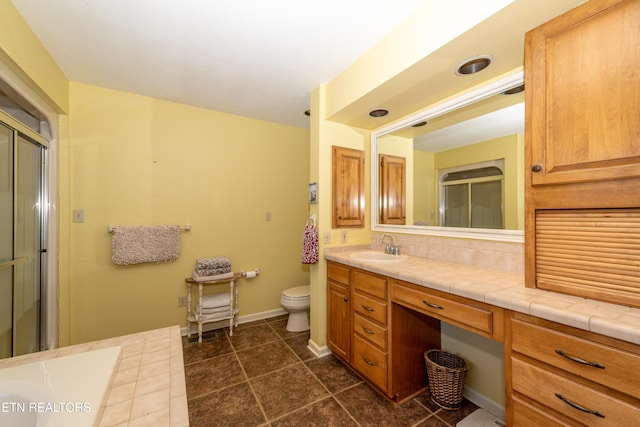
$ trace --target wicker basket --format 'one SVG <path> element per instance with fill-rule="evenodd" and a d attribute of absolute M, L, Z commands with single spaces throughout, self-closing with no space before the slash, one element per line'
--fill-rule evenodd
<path fill-rule="evenodd" d="M 449 353 L 443 350 L 433 349 L 424 353 L 429 383 L 429 387 L 432 401 L 443 409 L 450 410 L 456 410 L 460 408 L 463 396 L 464 383 L 468 369 L 464 359 L 454 354 Z"/>

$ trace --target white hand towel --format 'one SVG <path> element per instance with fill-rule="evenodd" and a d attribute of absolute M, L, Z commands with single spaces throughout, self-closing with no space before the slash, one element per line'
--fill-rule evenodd
<path fill-rule="evenodd" d="M 205 309 L 211 309 L 223 307 L 230 305 L 230 297 L 229 293 L 221 293 L 219 294 L 212 294 L 203 296 L 202 301 L 202 307 Z"/>
<path fill-rule="evenodd" d="M 196 313 L 202 312 L 201 313 L 206 315 L 229 312 L 230 308 L 230 306 L 229 305 L 220 307 L 212 308 L 208 308 L 204 307 L 201 309 L 199 304 L 196 304 L 196 310 L 195 308 Z"/>
<path fill-rule="evenodd" d="M 202 314 L 200 317 L 196 312 L 196 318 L 199 317 L 204 321 L 208 321 L 212 320 L 223 319 L 229 317 L 229 311 L 225 311 L 225 312 L 210 314 Z"/>

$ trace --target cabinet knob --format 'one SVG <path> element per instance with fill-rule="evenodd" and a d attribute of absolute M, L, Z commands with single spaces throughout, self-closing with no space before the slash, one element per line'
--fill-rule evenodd
<path fill-rule="evenodd" d="M 540 172 L 542 169 L 543 168 L 539 165 L 533 165 L 532 167 L 532 171 L 535 172 Z"/>
<path fill-rule="evenodd" d="M 348 297 L 345 296 L 343 299 L 346 303 L 348 301 Z"/>

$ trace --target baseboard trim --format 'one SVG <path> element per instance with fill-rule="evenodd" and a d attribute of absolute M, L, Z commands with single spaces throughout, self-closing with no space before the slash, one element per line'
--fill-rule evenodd
<path fill-rule="evenodd" d="M 463 392 L 463 396 L 470 401 L 489 412 L 493 415 L 503 420 L 505 419 L 505 407 L 497 402 L 493 401 L 484 395 L 472 389 L 465 387 Z"/>
<path fill-rule="evenodd" d="M 250 322 L 272 318 L 287 314 L 287 312 L 282 308 L 267 311 L 238 317 L 238 324 L 250 323 Z M 224 328 L 229 326 L 229 318 L 218 322 L 214 322 L 203 324 L 203 332 Z M 182 336 L 187 336 L 187 326 L 185 326 L 180 328 Z M 197 325 L 192 323 L 191 330 L 192 335 L 195 329 L 195 333 L 197 336 Z"/>
<path fill-rule="evenodd" d="M 328 346 L 319 346 L 311 339 L 309 339 L 307 349 L 313 353 L 316 357 L 321 358 L 329 355 L 332 353 Z"/>

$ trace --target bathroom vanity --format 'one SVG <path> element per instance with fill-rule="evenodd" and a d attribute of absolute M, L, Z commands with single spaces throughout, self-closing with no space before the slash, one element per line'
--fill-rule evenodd
<path fill-rule="evenodd" d="M 423 352 L 440 346 L 440 324 L 446 322 L 504 344 L 506 425 L 576 425 L 607 426 L 624 425 L 623 420 L 640 419 L 640 378 L 637 369 L 640 364 L 640 312 L 636 309 L 524 287 L 522 275 L 472 266 L 411 256 L 399 262 L 373 262 L 360 260 L 351 256 L 362 249 L 326 251 L 328 302 L 328 345 L 336 355 L 391 402 L 401 403 L 424 391 L 428 387 Z"/>

